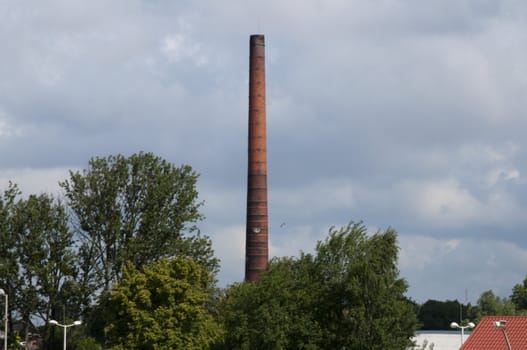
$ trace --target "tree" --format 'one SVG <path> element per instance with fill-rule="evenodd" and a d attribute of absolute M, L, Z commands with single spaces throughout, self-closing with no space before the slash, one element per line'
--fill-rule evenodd
<path fill-rule="evenodd" d="M 421 329 L 430 330 L 450 330 L 450 323 L 456 321 L 461 323 L 460 317 L 467 316 L 468 307 L 463 305 L 456 300 L 448 300 L 444 301 L 432 300 L 427 300 L 419 309 L 418 314 L 418 318 L 421 323 Z"/>
<path fill-rule="evenodd" d="M 511 300 L 514 304 L 517 310 L 520 311 L 527 311 L 527 277 L 523 280 L 523 284 L 517 284 L 513 287 L 512 291 Z"/>
<path fill-rule="evenodd" d="M 320 349 L 321 328 L 313 313 L 318 297 L 316 292 L 319 287 L 314 279 L 312 255 L 302 255 L 300 259 L 286 258 L 275 258 L 270 261 L 266 272 L 262 274 L 258 283 L 242 283 L 234 284 L 226 290 L 219 306 L 220 312 L 226 332 L 222 349 L 242 350 L 259 349 Z"/>
<path fill-rule="evenodd" d="M 331 228 L 327 239 L 317 243 L 315 255 L 303 254 L 298 259 L 292 258 L 272 260 L 257 284 L 244 283 L 233 286 L 226 291 L 225 297 L 220 304 L 220 313 L 223 317 L 226 330 L 225 349 L 375 349 L 405 349 L 410 343 L 410 338 L 414 333 L 417 323 L 413 306 L 404 296 L 408 284 L 400 277 L 396 266 L 398 253 L 395 230 L 389 229 L 368 237 L 363 223 L 353 223 L 340 229 Z"/>
<path fill-rule="evenodd" d="M 69 299 L 64 293 L 64 286 L 73 281 L 75 274 L 75 256 L 73 246 L 73 235 L 68 226 L 68 217 L 61 202 L 46 194 L 31 195 L 24 199 L 20 198 L 21 193 L 16 185 L 10 183 L 2 198 L 0 198 L 0 280 L 9 297 L 9 316 L 10 334 L 14 334 L 13 326 L 16 324 L 24 326 L 19 334 L 28 344 L 28 335 L 41 325 L 46 325 L 39 331 L 43 338 L 43 349 L 52 348 L 50 329 L 46 321 L 63 314 L 63 305 L 67 305 Z"/>
<path fill-rule="evenodd" d="M 206 305 L 213 295 L 213 290 L 210 286 L 212 278 L 211 273 L 189 258 L 178 257 L 170 259 L 164 258 L 149 266 L 144 265 L 138 269 L 129 262 L 123 270 L 123 278 L 112 288 L 110 298 L 104 302 L 108 324 L 106 328 L 107 336 L 107 344 L 115 349 L 140 349 L 144 350 L 179 349 L 199 350 L 211 348 L 221 336 L 221 330 Z"/>
<path fill-rule="evenodd" d="M 482 293 L 477 302 L 477 312 L 479 319 L 483 316 L 492 315 L 499 315 L 503 316 L 508 315 L 515 315 L 516 313 L 515 306 L 510 299 L 504 298 L 500 298 L 498 295 L 497 297 L 491 289 Z"/>
<path fill-rule="evenodd" d="M 84 304 L 88 305 L 93 292 L 100 289 L 109 290 L 113 281 L 119 281 L 123 265 L 130 261 L 136 268 L 152 262 L 161 257 L 180 255 L 191 257 L 214 273 L 218 267 L 218 262 L 213 256 L 210 239 L 201 236 L 195 224 L 203 218 L 198 209 L 202 205 L 197 200 L 198 194 L 196 188 L 197 174 L 188 166 L 177 167 L 150 153 L 138 153 L 127 158 L 120 155 L 103 158 L 92 158 L 89 162 L 89 168 L 82 171 L 71 171 L 69 179 L 61 183 L 69 205 L 74 215 L 77 231 L 82 241 L 80 249 L 80 282 L 85 293 Z"/>
<path fill-rule="evenodd" d="M 12 219 L 14 212 L 17 198 L 20 194 L 18 187 L 14 184 L 10 182 L 8 187 L 0 198 L 0 282 L 2 287 L 7 294 L 12 296 L 17 289 L 17 284 L 19 271 L 19 267 L 17 259 L 16 247 L 17 239 L 12 233 Z M 8 317 L 9 333 L 13 335 L 13 324 L 11 314 L 13 309 L 12 305 L 14 301 L 12 297 L 9 300 L 9 314 L 2 317 Z"/>
<path fill-rule="evenodd" d="M 36 326 L 32 323 L 37 320 L 46 324 L 49 319 L 62 315 L 62 309 L 59 297 L 62 288 L 67 282 L 72 280 L 74 275 L 74 266 L 73 235 L 68 226 L 68 218 L 62 205 L 51 196 L 46 194 L 31 195 L 26 199 L 20 199 L 16 204 L 11 221 L 12 234 L 16 239 L 16 251 L 19 270 L 16 300 L 16 308 L 25 327 L 26 343 L 29 332 Z M 45 341 L 49 337 L 48 327 L 46 327 Z"/>
<path fill-rule="evenodd" d="M 120 280 L 123 266 L 129 263 L 136 268 L 155 262 L 160 258 L 177 256 L 191 259 L 212 278 L 202 279 L 203 288 L 213 289 L 219 264 L 213 253 L 210 239 L 200 234 L 196 224 L 202 217 L 199 211 L 201 204 L 197 199 L 196 183 L 198 175 L 188 166 L 177 167 L 149 153 L 139 153 L 127 158 L 122 155 L 91 159 L 87 170 L 70 172 L 70 178 L 61 183 L 68 207 L 48 194 L 32 195 L 20 200 L 21 191 L 12 183 L 0 197 L 0 283 L 9 296 L 9 324 L 13 335 L 13 325 L 23 324 L 22 337 L 36 326 L 43 325 L 39 331 L 43 337 L 43 349 L 53 348 L 53 334 L 48 323 L 49 319 L 72 320 L 81 316 L 88 321 L 86 326 L 76 328 L 75 332 L 85 332 L 96 336 L 95 341 L 103 342 L 105 321 L 101 316 L 105 308 L 93 301 L 102 294 L 106 296 L 112 285 Z M 213 304 L 209 301 L 209 309 Z"/>
<path fill-rule="evenodd" d="M 406 281 L 399 277 L 399 272 L 397 267 L 398 251 L 396 232 L 391 228 L 368 237 L 366 227 L 361 223 L 353 223 L 339 229 L 331 228 L 326 240 L 317 244 L 315 260 L 322 290 L 323 302 L 317 309 L 317 318 L 324 327 L 325 333 L 323 337 L 324 341 L 322 348 L 327 349 L 405 349 L 410 343 L 409 339 L 414 333 L 417 323 L 412 304 L 404 296 L 408 286 Z"/>

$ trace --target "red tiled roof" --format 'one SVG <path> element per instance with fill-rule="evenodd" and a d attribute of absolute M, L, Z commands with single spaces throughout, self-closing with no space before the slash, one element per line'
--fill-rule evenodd
<path fill-rule="evenodd" d="M 507 344 L 502 330 L 494 325 L 494 322 L 503 320 L 506 321 L 506 333 L 510 342 L 511 348 L 515 350 L 522 350 L 527 349 L 527 316 L 485 316 L 481 320 L 460 349 L 461 350 L 508 350 Z"/>

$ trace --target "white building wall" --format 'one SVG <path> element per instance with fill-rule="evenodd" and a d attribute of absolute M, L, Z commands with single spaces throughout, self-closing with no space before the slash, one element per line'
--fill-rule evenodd
<path fill-rule="evenodd" d="M 461 335 L 460 331 L 418 331 L 412 339 L 416 342 L 416 346 L 412 350 L 457 350 L 461 347 Z M 465 342 L 471 332 L 465 332 L 464 337 Z M 426 345 L 426 347 L 422 347 Z"/>

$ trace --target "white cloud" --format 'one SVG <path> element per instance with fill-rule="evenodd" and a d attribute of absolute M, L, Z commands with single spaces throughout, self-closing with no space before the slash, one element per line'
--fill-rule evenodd
<path fill-rule="evenodd" d="M 11 123 L 6 119 L 0 119 L 0 137 L 7 137 L 11 136 L 16 132 L 11 125 Z M 2 116 L 0 113 L 0 117 Z"/>
<path fill-rule="evenodd" d="M 527 221 L 520 213 L 526 211 L 523 202 L 507 189 L 497 186 L 493 188 L 483 190 L 473 183 L 468 182 L 464 179 L 463 183 L 471 186 L 464 185 L 457 178 L 449 177 L 442 179 L 424 177 L 420 179 L 403 179 L 399 182 L 371 186 L 366 182 L 355 183 L 355 210 L 359 209 L 370 216 L 375 213 L 376 220 L 394 220 L 385 224 L 408 226 L 433 228 L 438 233 L 441 229 L 470 230 L 470 235 L 477 235 L 480 229 L 471 229 L 475 227 L 490 225 L 504 228 L 509 228 L 521 222 Z M 514 171 L 512 172 L 508 181 L 515 181 Z M 494 234 L 498 236 L 500 232 L 491 232 L 483 231 L 487 234 Z"/>
<path fill-rule="evenodd" d="M 460 244 L 460 240 L 456 239 L 453 239 L 446 241 L 445 245 L 448 251 L 452 251 L 456 250 L 459 246 Z"/>
<path fill-rule="evenodd" d="M 442 222 L 451 225 L 458 225 L 476 219 L 481 215 L 482 207 L 478 200 L 472 196 L 468 190 L 463 188 L 454 180 L 450 179 L 448 180 L 433 182 L 427 182 L 416 184 L 407 184 L 407 190 L 413 198 L 413 208 L 421 220 L 430 221 L 436 223 Z"/>
<path fill-rule="evenodd" d="M 405 271 L 409 270 L 426 271 L 428 266 L 434 264 L 438 258 L 443 259 L 447 255 L 459 248 L 460 240 L 443 240 L 424 236 L 404 235 L 400 235 L 399 240 L 401 251 L 399 261 L 399 266 L 401 270 Z"/>
<path fill-rule="evenodd" d="M 274 227 L 274 230 L 270 230 L 270 236 L 269 253 L 270 257 L 278 257 L 299 256 L 300 252 L 313 253 L 317 241 L 323 239 L 325 236 L 325 232 L 318 231 L 313 227 L 308 225 L 292 226 L 284 222 L 278 227 Z"/>
<path fill-rule="evenodd" d="M 7 186 L 10 181 L 18 186 L 24 196 L 31 194 L 49 193 L 53 195 L 59 195 L 61 192 L 58 182 L 66 180 L 69 176 L 69 170 L 75 170 L 75 168 L 67 168 L 62 167 L 58 168 L 44 168 L 40 169 L 30 168 L 20 168 L 0 169 L 0 188 L 7 188 Z"/>
<path fill-rule="evenodd" d="M 220 284 L 225 285 L 235 282 L 242 281 L 244 277 L 245 259 L 245 225 L 232 225 L 230 226 L 225 226 L 213 234 L 211 236 L 213 243 L 213 247 L 215 251 L 215 255 L 220 259 L 221 269 L 219 276 Z"/>
<path fill-rule="evenodd" d="M 349 179 L 341 178 L 326 178 L 324 179 L 319 179 L 314 182 L 305 184 L 301 186 L 291 186 L 284 188 L 277 187 L 270 189 L 269 200 L 276 204 L 280 211 L 287 208 L 287 212 L 296 211 L 300 214 L 305 215 L 311 215 L 320 214 L 334 210 L 350 210 L 354 204 L 354 187 Z"/>
<path fill-rule="evenodd" d="M 399 237 L 401 247 L 400 262 L 401 275 L 407 279 L 410 285 L 409 295 L 413 296 L 418 302 L 423 302 L 429 299 L 444 300 L 458 300 L 465 303 L 465 290 L 468 295 L 469 301 L 474 304 L 483 291 L 492 289 L 496 293 L 503 297 L 509 296 L 514 285 L 522 282 L 526 271 L 522 268 L 527 262 L 527 250 L 511 243 L 499 240 L 485 240 L 462 237 L 454 239 L 432 239 L 428 237 L 419 235 L 405 235 Z"/>
<path fill-rule="evenodd" d="M 519 180 L 520 180 L 520 174 L 519 170 L 512 168 L 514 169 L 506 169 L 495 168 L 490 171 L 487 175 L 487 182 L 489 186 L 493 186 L 502 181 Z"/>
<path fill-rule="evenodd" d="M 246 197 L 246 193 L 245 189 L 239 187 L 235 188 L 220 187 L 216 182 L 211 184 L 204 184 L 198 185 L 200 192 L 200 197 L 204 202 L 204 209 L 208 218 L 212 220 L 224 221 L 226 219 L 235 219 L 229 222 L 229 226 L 236 223 L 236 219 L 244 222 L 245 218 Z M 233 215 L 235 213 L 238 215 Z"/>
<path fill-rule="evenodd" d="M 193 43 L 184 35 L 179 33 L 167 36 L 163 39 L 161 50 L 171 63 L 178 63 L 186 59 L 190 60 L 197 66 L 201 66 L 208 63 L 208 59 L 203 53 L 199 43 Z"/>

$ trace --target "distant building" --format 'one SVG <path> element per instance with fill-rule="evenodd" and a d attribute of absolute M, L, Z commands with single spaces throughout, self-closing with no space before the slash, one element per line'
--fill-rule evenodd
<path fill-rule="evenodd" d="M 463 345 L 461 350 L 506 350 L 509 348 L 507 344 L 507 338 L 510 343 L 510 349 L 519 350 L 527 349 L 527 316 L 485 316 L 477 325 L 472 332 L 472 334 Z"/>
<path fill-rule="evenodd" d="M 412 340 L 417 344 L 410 350 L 459 350 L 461 345 L 461 331 L 428 331 L 425 330 L 421 331 L 417 331 L 415 336 Z M 466 330 L 464 333 L 464 341 L 467 341 L 471 332 Z"/>

